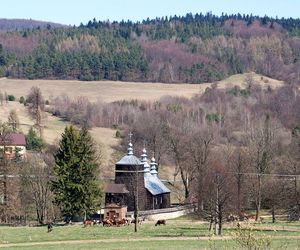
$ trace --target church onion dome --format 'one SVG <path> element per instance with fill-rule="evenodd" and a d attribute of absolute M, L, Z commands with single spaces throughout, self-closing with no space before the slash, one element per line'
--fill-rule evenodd
<path fill-rule="evenodd" d="M 137 165 L 143 165 L 143 164 L 137 157 L 133 155 L 133 145 L 130 140 L 127 150 L 127 155 L 126 155 L 120 160 L 115 164 L 120 165 L 132 165 L 130 166 Z"/>
<path fill-rule="evenodd" d="M 158 173 L 156 168 L 157 164 L 155 161 L 155 159 L 156 158 L 152 157 L 150 165 L 150 171 L 151 175 L 156 176 L 157 176 L 157 172 Z"/>
<path fill-rule="evenodd" d="M 127 155 L 133 155 L 133 146 L 131 142 L 128 144 L 127 153 Z"/>
<path fill-rule="evenodd" d="M 150 167 L 150 174 L 146 174 L 144 175 L 145 187 L 152 195 L 157 195 L 166 193 L 170 193 L 170 191 L 162 182 L 158 177 L 157 174 L 157 167 L 156 169 L 157 164 L 155 161 L 155 160 L 154 156 L 151 160 Z"/>
<path fill-rule="evenodd" d="M 145 174 L 151 173 L 150 172 L 150 165 L 148 163 L 147 156 L 147 152 L 145 148 L 143 148 L 141 157 L 141 161 L 144 165 L 144 170 Z"/>

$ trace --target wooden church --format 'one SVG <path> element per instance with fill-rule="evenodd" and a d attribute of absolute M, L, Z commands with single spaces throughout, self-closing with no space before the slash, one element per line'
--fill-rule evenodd
<path fill-rule="evenodd" d="M 134 201 L 136 200 L 138 204 L 138 209 L 142 211 L 145 210 L 161 209 L 170 207 L 170 191 L 162 182 L 158 177 L 157 166 L 154 156 L 151 160 L 150 165 L 148 162 L 146 149 L 144 148 L 140 159 L 133 154 L 133 146 L 130 139 L 130 141 L 128 145 L 127 154 L 118 161 L 115 165 L 115 183 L 112 183 L 106 186 L 104 190 L 105 194 L 105 217 L 111 217 L 112 210 L 108 208 L 119 206 L 117 213 L 117 217 L 121 217 L 124 212 L 124 207 L 127 207 L 128 211 L 134 211 Z"/>

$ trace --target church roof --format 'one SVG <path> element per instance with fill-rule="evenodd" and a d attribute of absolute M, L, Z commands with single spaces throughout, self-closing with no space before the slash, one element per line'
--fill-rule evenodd
<path fill-rule="evenodd" d="M 125 184 L 120 184 L 111 183 L 107 184 L 104 188 L 104 192 L 107 193 L 115 193 L 122 194 L 129 193 L 129 192 L 126 187 Z"/>
<path fill-rule="evenodd" d="M 156 195 L 166 193 L 170 193 L 170 190 L 161 182 L 159 178 L 150 174 L 145 174 L 144 177 L 145 184 L 145 188 L 153 195 Z"/>
<path fill-rule="evenodd" d="M 133 146 L 131 142 L 131 136 L 130 138 L 130 142 L 129 142 L 127 150 L 127 155 L 126 155 L 117 162 L 116 165 L 143 165 L 143 164 L 140 160 L 140 159 L 133 155 Z M 130 137 L 132 134 L 130 132 Z"/>
<path fill-rule="evenodd" d="M 147 159 L 147 152 L 145 148 L 142 151 L 141 159 L 143 159 L 141 161 L 144 165 L 144 179 L 145 187 L 152 195 L 156 195 L 166 193 L 170 193 L 170 191 L 160 180 L 157 176 L 156 164 L 155 159 L 156 158 L 152 157 L 150 166 L 149 165 Z M 151 165 L 151 170 L 150 172 L 150 167 Z"/>
<path fill-rule="evenodd" d="M 125 155 L 124 157 L 119 160 L 116 164 L 117 165 L 143 165 L 143 164 L 136 156 L 132 155 Z"/>

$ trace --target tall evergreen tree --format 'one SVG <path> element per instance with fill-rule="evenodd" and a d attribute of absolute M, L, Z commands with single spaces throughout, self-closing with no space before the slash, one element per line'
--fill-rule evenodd
<path fill-rule="evenodd" d="M 54 171 L 55 179 L 52 183 L 52 188 L 55 195 L 55 202 L 60 208 L 62 213 L 66 216 L 71 217 L 75 215 L 83 216 L 84 214 L 95 210 L 96 206 L 100 205 L 101 194 L 99 186 L 97 185 L 96 178 L 98 167 L 95 145 L 86 129 L 82 129 L 79 133 L 76 128 L 72 126 L 67 126 L 61 140 L 59 149 L 55 156 L 55 162 Z"/>

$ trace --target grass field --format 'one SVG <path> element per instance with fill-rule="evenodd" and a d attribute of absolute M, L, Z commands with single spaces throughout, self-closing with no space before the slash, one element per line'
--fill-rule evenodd
<path fill-rule="evenodd" d="M 118 144 L 118 140 L 115 136 L 115 130 L 107 128 L 93 128 L 90 132 L 96 142 L 102 147 L 103 155 L 104 156 L 103 161 L 104 165 L 108 165 L 110 162 L 110 158 L 113 152 L 112 147 Z M 43 132 L 43 136 L 46 142 L 50 144 L 54 144 L 58 143 L 66 125 L 68 125 L 68 123 L 48 113 L 47 113 L 43 120 L 44 129 Z M 10 102 L 2 104 L 4 105 L 0 107 L 0 120 L 3 122 L 7 121 L 7 118 L 11 110 L 16 110 L 18 116 L 20 121 L 20 128 L 22 132 L 26 134 L 30 128 L 34 123 L 29 117 L 26 109 L 23 105 L 18 102 Z"/>
<path fill-rule="evenodd" d="M 18 99 L 22 96 L 26 96 L 32 86 L 38 86 L 41 90 L 45 98 L 49 100 L 64 93 L 70 97 L 85 96 L 91 101 L 95 101 L 99 100 L 105 102 L 110 102 L 123 99 L 128 100 L 132 99 L 145 100 L 156 100 L 165 95 L 191 97 L 195 94 L 204 92 L 207 87 L 211 86 L 211 83 L 199 84 L 176 84 L 154 83 L 121 82 L 115 81 L 94 81 L 88 82 L 65 80 L 25 80 L 1 78 L 0 81 L 0 89 L 3 93 L 12 94 Z M 223 88 L 236 85 L 244 87 L 244 80 L 247 74 L 237 74 L 219 82 L 218 83 L 218 88 Z M 271 86 L 276 87 L 280 86 L 282 82 L 266 77 L 261 78 L 261 76 L 254 73 L 251 73 L 256 82 L 263 86 Z"/>
<path fill-rule="evenodd" d="M 140 226 L 137 233 L 133 233 L 133 226 L 115 227 L 108 228 L 97 225 L 90 227 L 84 229 L 82 225 L 62 226 L 54 226 L 52 233 L 47 233 L 47 227 L 0 227 L 0 247 L 9 247 L 13 249 L 205 249 L 240 249 L 241 247 L 236 240 L 236 227 L 231 224 L 225 224 L 223 236 L 221 237 L 212 236 L 208 230 L 208 224 L 203 222 L 188 220 L 175 220 L 168 221 L 166 226 L 155 227 L 153 222 L 146 222 Z M 252 230 L 253 236 L 258 242 L 267 239 L 270 244 L 271 249 L 300 249 L 300 229 L 297 222 L 288 224 L 283 229 L 279 222 L 271 226 L 262 222 L 261 228 L 256 225 L 252 225 Z M 247 225 L 242 225 L 246 232 Z"/>

